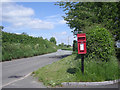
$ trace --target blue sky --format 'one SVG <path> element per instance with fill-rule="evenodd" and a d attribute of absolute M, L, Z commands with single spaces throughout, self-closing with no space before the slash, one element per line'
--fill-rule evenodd
<path fill-rule="evenodd" d="M 62 8 L 61 9 L 58 5 L 54 5 L 54 2 L 16 2 L 18 3 L 13 2 L 11 3 L 3 3 L 2 6 L 2 25 L 5 27 L 3 31 L 9 32 L 11 33 L 22 34 L 20 33 L 25 32 L 31 36 L 37 37 L 41 37 L 46 38 L 49 40 L 52 36 L 56 38 L 57 40 L 57 44 L 62 43 L 68 44 L 68 37 L 69 39 L 69 44 L 73 45 L 72 44 L 73 40 L 73 33 L 72 35 L 71 30 L 66 23 L 62 17 L 63 16 L 65 16 L 65 13 Z"/>

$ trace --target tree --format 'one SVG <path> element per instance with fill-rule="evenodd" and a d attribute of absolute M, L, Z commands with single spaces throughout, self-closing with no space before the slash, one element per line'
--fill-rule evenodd
<path fill-rule="evenodd" d="M 120 1 L 119 3 L 117 2 L 90 2 L 92 3 L 88 2 L 61 2 L 56 4 L 63 8 L 64 8 L 64 9 L 66 16 L 63 16 L 70 28 L 74 30 L 72 31 L 80 31 L 87 32 L 87 28 L 95 24 L 100 24 L 112 33 L 113 36 L 115 36 L 116 41 L 119 40 L 120 40 L 120 15 L 119 17 L 120 11 Z"/>
<path fill-rule="evenodd" d="M 64 43 L 61 43 L 62 48 L 64 45 Z"/>
<path fill-rule="evenodd" d="M 22 32 L 24 33 L 20 33 L 23 35 L 29 35 L 25 32 Z"/>
<path fill-rule="evenodd" d="M 51 42 L 55 44 L 57 43 L 55 37 L 51 37 L 50 39 L 50 43 Z"/>
<path fill-rule="evenodd" d="M 5 27 L 1 26 L 0 27 L 0 48 L 2 44 L 2 29 Z M 1 47 L 0 49 L 1 51 Z"/>
<path fill-rule="evenodd" d="M 2 26 L 0 26 L 0 30 L 4 29 L 4 27 Z"/>
<path fill-rule="evenodd" d="M 79 52 L 77 50 L 78 45 L 77 47 L 77 41 L 75 39 L 73 42 L 73 51 Z"/>
<path fill-rule="evenodd" d="M 45 38 L 46 41 L 49 41 L 47 40 L 49 39 Z"/>
<path fill-rule="evenodd" d="M 61 46 L 61 44 L 58 44 L 58 46 Z"/>

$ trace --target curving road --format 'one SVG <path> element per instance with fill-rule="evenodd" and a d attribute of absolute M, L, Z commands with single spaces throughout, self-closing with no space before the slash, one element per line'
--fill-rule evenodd
<path fill-rule="evenodd" d="M 29 83 L 31 79 L 32 81 L 32 78 L 31 77 L 27 78 L 28 79 L 23 81 L 25 82 L 22 82 L 22 79 L 26 79 L 26 77 L 30 75 L 30 73 L 36 70 L 41 67 L 46 66 L 44 65 L 50 64 L 59 60 L 60 60 L 60 59 L 72 54 L 72 51 L 70 51 L 58 50 L 57 52 L 43 55 L 33 57 L 18 59 L 10 61 L 4 62 L 2 62 L 2 88 L 24 88 L 22 87 L 26 88 L 25 87 L 29 88 L 32 87 L 34 88 L 39 86 L 36 83 L 38 82 L 33 81 L 30 85 L 30 82 L 28 85 L 28 81 Z M 35 83 L 35 85 L 35 86 L 31 84 Z M 42 87 L 44 87 L 43 85 Z"/>
<path fill-rule="evenodd" d="M 47 88 L 47 87 L 43 85 L 43 83 L 36 81 L 38 80 L 34 78 L 30 75 L 31 73 L 32 72 L 38 69 L 39 68 L 52 63 L 57 61 L 67 56 L 72 54 L 72 51 L 70 51 L 58 50 L 57 52 L 43 55 L 33 57 L 18 59 L 10 61 L 4 62 L 2 62 L 2 88 Z M 116 90 L 120 84 L 120 82 L 118 86 L 118 83 L 116 83 L 112 85 L 103 85 L 99 86 L 101 85 L 94 86 L 96 85 L 88 86 L 77 86 L 79 87 L 73 86 L 64 86 L 61 88 L 114 88 L 111 90 Z M 0 76 L 1 78 L 1 74 Z"/>

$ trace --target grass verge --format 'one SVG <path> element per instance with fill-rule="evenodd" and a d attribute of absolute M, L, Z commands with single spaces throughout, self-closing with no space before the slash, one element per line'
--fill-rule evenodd
<path fill-rule="evenodd" d="M 68 46 L 58 46 L 58 49 L 64 50 L 68 50 L 72 51 L 73 49 L 73 47 L 72 46 L 66 47 Z"/>
<path fill-rule="evenodd" d="M 72 51 L 74 49 L 70 48 L 60 48 L 63 50 L 68 50 Z"/>
<path fill-rule="evenodd" d="M 57 85 L 61 85 L 62 82 L 88 82 L 103 81 L 114 80 L 119 78 L 120 72 L 119 74 L 120 68 L 118 71 L 118 63 L 116 58 L 114 57 L 110 57 L 112 58 L 111 62 L 97 62 L 90 60 L 92 61 L 89 61 L 85 60 L 85 71 L 83 76 L 80 69 L 81 63 L 80 65 L 81 59 L 77 58 L 76 57 L 78 56 L 74 54 L 74 55 L 69 56 L 59 61 L 55 62 L 54 63 L 41 68 L 34 72 L 33 71 L 34 76 L 38 78 L 38 80 L 43 82 L 45 84 L 43 85 L 49 86 L 53 86 L 53 87 Z"/>

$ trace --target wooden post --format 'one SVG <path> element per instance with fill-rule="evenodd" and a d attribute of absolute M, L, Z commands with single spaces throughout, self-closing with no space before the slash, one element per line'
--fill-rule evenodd
<path fill-rule="evenodd" d="M 84 54 L 82 54 L 81 57 L 81 69 L 83 75 L 84 73 Z"/>

